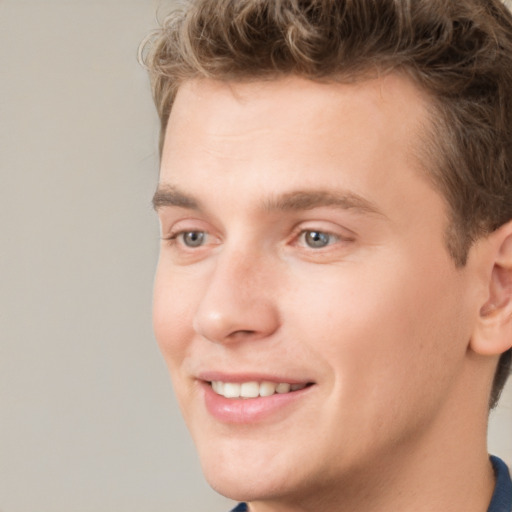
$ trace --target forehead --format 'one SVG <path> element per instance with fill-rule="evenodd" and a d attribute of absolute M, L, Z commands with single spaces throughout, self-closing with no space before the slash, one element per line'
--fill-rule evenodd
<path fill-rule="evenodd" d="M 225 146 L 229 152 L 236 143 L 241 150 L 250 144 L 253 153 L 263 155 L 276 148 L 275 141 L 278 136 L 281 153 L 292 153 L 300 157 L 301 148 L 309 149 L 309 145 L 300 143 L 322 141 L 335 143 L 350 136 L 368 150 L 375 148 L 385 132 L 388 146 L 397 145 L 412 155 L 419 146 L 426 122 L 428 101 L 425 95 L 406 77 L 396 74 L 349 84 L 341 83 L 320 83 L 292 76 L 276 80 L 243 83 L 218 81 L 206 79 L 185 81 L 179 88 L 167 126 L 163 155 L 163 169 L 169 156 L 182 156 L 200 144 L 220 155 Z"/>
<path fill-rule="evenodd" d="M 274 120 L 279 117 L 285 120 L 296 121 L 297 114 L 310 120 L 318 119 L 319 112 L 328 118 L 330 113 L 337 116 L 349 114 L 351 122 L 357 122 L 356 116 L 350 115 L 356 111 L 360 113 L 360 120 L 370 115 L 376 124 L 380 121 L 391 122 L 396 118 L 402 126 L 405 120 L 403 115 L 406 110 L 409 119 L 421 117 L 426 114 L 427 96 L 404 74 L 390 73 L 380 77 L 372 77 L 359 81 L 347 83 L 334 81 L 330 82 L 318 82 L 294 76 L 290 76 L 274 80 L 242 82 L 219 81 L 208 79 L 195 79 L 186 81 L 179 87 L 170 117 L 167 133 L 172 132 L 172 125 L 176 122 L 196 121 L 196 115 L 200 115 L 203 120 L 213 118 L 216 122 L 215 128 L 218 132 L 221 127 L 220 121 L 225 121 L 226 128 L 243 112 L 248 118 L 255 113 L 267 115 L 267 120 Z M 261 118 L 253 118 L 255 125 Z"/>

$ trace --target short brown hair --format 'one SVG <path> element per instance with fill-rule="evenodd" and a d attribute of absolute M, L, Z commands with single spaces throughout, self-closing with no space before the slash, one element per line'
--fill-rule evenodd
<path fill-rule="evenodd" d="M 149 69 L 155 101 L 161 122 L 160 150 L 176 92 L 183 81 L 195 78 L 241 81 L 276 78 L 291 74 L 314 80 L 337 81 L 361 79 L 373 70 L 383 73 L 395 70 L 408 74 L 431 99 L 431 126 L 428 147 L 430 160 L 429 173 L 449 206 L 452 221 L 446 235 L 446 245 L 458 267 L 465 264 L 469 248 L 475 239 L 495 230 L 512 218 L 512 15 L 499 0 L 190 0 L 184 2 L 166 18 L 162 26 L 142 45 L 142 60 Z M 490 401 L 491 407 L 495 406 L 510 371 L 512 348 L 501 356 L 495 376 Z"/>

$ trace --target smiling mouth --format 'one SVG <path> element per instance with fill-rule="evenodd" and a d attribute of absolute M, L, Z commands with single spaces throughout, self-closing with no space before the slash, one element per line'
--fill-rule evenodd
<path fill-rule="evenodd" d="M 275 394 L 284 394 L 296 392 L 312 385 L 314 383 L 304 383 L 296 384 L 284 383 L 278 383 L 267 381 L 259 382 L 255 381 L 239 383 L 234 383 L 219 381 L 212 381 L 208 383 L 216 394 L 226 398 L 237 399 L 241 398 L 246 399 L 271 396 Z"/>

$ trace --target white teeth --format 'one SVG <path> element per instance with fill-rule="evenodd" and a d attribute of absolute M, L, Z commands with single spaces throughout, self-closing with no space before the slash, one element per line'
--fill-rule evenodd
<path fill-rule="evenodd" d="M 216 394 L 224 396 L 226 398 L 255 398 L 259 396 L 263 397 L 267 397 L 276 393 L 283 394 L 293 391 L 297 391 L 305 388 L 306 384 L 275 383 L 268 381 L 258 382 L 254 381 L 242 383 L 233 383 L 218 381 L 212 381 L 211 384 L 213 390 Z"/>
<path fill-rule="evenodd" d="M 287 393 L 290 391 L 291 385 L 286 383 L 279 383 L 276 388 L 276 392 L 282 394 Z"/>
<path fill-rule="evenodd" d="M 227 398 L 235 398 L 240 397 L 241 385 L 237 383 L 224 383 L 223 395 Z"/>
<path fill-rule="evenodd" d="M 259 396 L 259 383 L 257 382 L 248 382 L 246 383 L 242 383 L 241 386 L 240 396 L 246 398 L 254 398 Z"/>
<path fill-rule="evenodd" d="M 274 394 L 276 389 L 276 384 L 271 382 L 262 382 L 260 385 L 259 390 L 259 394 L 260 396 L 265 397 L 270 396 Z"/>
<path fill-rule="evenodd" d="M 224 389 L 224 383 L 221 381 L 213 381 L 212 384 L 211 382 L 213 390 L 218 394 L 221 394 L 222 396 Z"/>

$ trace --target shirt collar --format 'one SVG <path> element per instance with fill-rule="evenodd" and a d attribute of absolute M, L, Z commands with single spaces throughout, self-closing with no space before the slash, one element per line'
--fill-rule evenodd
<path fill-rule="evenodd" d="M 512 512 L 512 482 L 508 468 L 502 460 L 494 456 L 490 457 L 495 473 L 496 483 L 494 493 L 487 512 Z"/>

